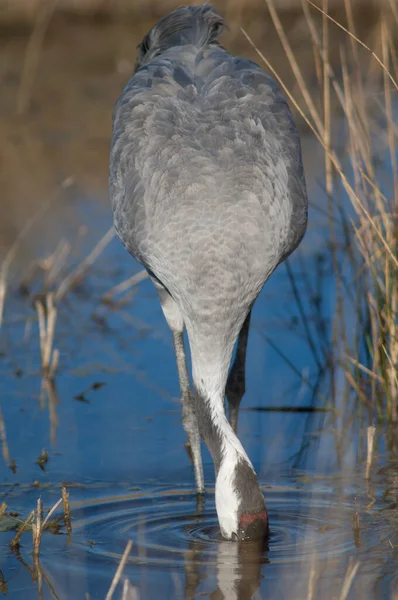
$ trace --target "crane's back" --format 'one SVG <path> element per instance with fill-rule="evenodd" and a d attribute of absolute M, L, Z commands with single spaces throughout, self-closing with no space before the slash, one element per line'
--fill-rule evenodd
<path fill-rule="evenodd" d="M 223 295 L 231 295 L 233 290 L 246 290 L 249 297 L 257 293 L 273 269 L 297 246 L 305 231 L 307 214 L 307 199 L 303 173 L 299 138 L 288 107 L 275 83 L 260 67 L 248 60 L 232 56 L 217 44 L 216 39 L 220 31 L 220 17 L 209 7 L 185 7 L 178 19 L 145 38 L 139 51 L 136 71 L 122 93 L 115 108 L 111 161 L 111 191 L 116 229 L 127 249 L 166 285 L 173 295 L 191 296 L 194 287 L 204 293 L 217 281 Z"/>

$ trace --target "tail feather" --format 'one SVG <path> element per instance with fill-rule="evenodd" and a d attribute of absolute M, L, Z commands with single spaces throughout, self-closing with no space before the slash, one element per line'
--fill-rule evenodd
<path fill-rule="evenodd" d="M 211 5 L 205 4 L 196 6 L 184 6 L 179 8 L 162 18 L 149 32 L 138 47 L 137 51 L 136 70 L 169 48 L 183 45 L 190 44 L 202 47 L 212 43 L 216 43 L 224 27 L 224 20 Z"/>

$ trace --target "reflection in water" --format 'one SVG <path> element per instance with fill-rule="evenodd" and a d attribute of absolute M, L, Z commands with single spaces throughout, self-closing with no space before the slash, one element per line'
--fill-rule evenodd
<path fill-rule="evenodd" d="M 250 541 L 235 543 L 221 539 L 217 543 L 217 588 L 209 593 L 212 600 L 226 599 L 231 600 L 249 600 L 259 588 L 262 575 L 262 565 L 270 561 L 263 555 L 266 549 L 262 543 L 257 541 Z M 208 577 L 205 559 L 202 564 L 203 545 L 197 542 L 190 542 L 190 547 L 186 554 L 185 573 L 185 600 L 193 600 L 196 596 L 201 580 Z"/>
<path fill-rule="evenodd" d="M 47 397 L 50 426 L 50 441 L 53 446 L 56 442 L 56 432 L 58 425 L 57 410 L 57 406 L 60 402 L 54 378 L 44 376 L 41 383 L 40 404 L 41 409 L 44 409 Z"/>
<path fill-rule="evenodd" d="M 360 498 L 354 513 L 354 503 L 348 491 L 355 482 L 353 477 L 350 481 L 341 481 L 341 498 L 328 491 L 316 493 L 293 488 L 277 488 L 265 490 L 270 513 L 271 533 L 268 545 L 262 546 L 255 542 L 234 543 L 221 539 L 216 517 L 213 494 L 204 502 L 189 490 L 150 488 L 122 495 L 99 497 L 84 490 L 80 492 L 82 500 L 72 504 L 73 532 L 70 547 L 65 547 L 65 536 L 47 537 L 43 559 L 47 574 L 60 598 L 66 569 L 73 574 L 69 595 L 85 586 L 93 597 L 109 584 L 129 540 L 135 542 L 123 575 L 139 590 L 142 598 L 157 597 L 159 577 L 163 581 L 165 597 L 192 599 L 205 595 L 213 600 L 248 600 L 257 594 L 282 593 L 281 597 L 306 598 L 309 585 L 318 590 L 321 598 L 338 597 L 346 575 L 348 562 L 352 558 L 351 569 L 358 562 L 363 570 L 384 560 L 386 550 L 392 557 L 397 540 L 391 536 L 392 529 L 387 516 L 377 511 L 373 517 L 368 513 L 366 497 Z M 362 581 L 371 589 L 376 579 L 367 577 Z M 289 596 L 293 583 L 295 587 L 295 596 Z M 373 590 L 363 597 L 373 598 Z M 90 573 L 97 573 L 97 577 L 90 577 Z"/>
<path fill-rule="evenodd" d="M 219 532 L 212 493 L 205 500 L 186 488 L 170 489 L 151 487 L 121 494 L 110 489 L 108 495 L 99 487 L 71 489 L 72 503 L 73 531 L 69 546 L 65 535 L 47 533 L 43 538 L 41 560 L 30 566 L 29 541 L 13 556 L 15 564 L 25 565 L 13 584 L 13 598 L 24 598 L 17 592 L 38 587 L 43 599 L 80 597 L 81 590 L 87 590 L 91 598 L 103 598 L 129 540 L 133 541 L 133 547 L 123 573 L 138 594 L 140 600 L 159 596 L 159 589 L 166 598 L 189 600 L 205 596 L 215 600 L 248 600 L 255 597 L 308 598 L 339 598 L 354 569 L 357 575 L 354 598 L 370 599 L 383 597 L 385 589 L 392 590 L 397 583 L 396 561 L 398 544 L 396 507 L 397 467 L 396 462 L 388 469 L 382 470 L 377 481 L 385 491 L 388 502 L 380 496 L 379 489 L 375 484 L 367 490 L 376 501 L 369 510 L 369 499 L 363 489 L 354 503 L 353 490 L 358 490 L 364 475 L 360 472 L 334 479 L 331 489 L 324 480 L 318 492 L 314 483 L 306 489 L 296 485 L 264 489 L 270 513 L 271 534 L 267 545 L 262 546 L 255 542 L 237 543 L 223 540 Z M 23 499 L 32 503 L 38 492 L 31 489 L 24 492 Z M 12 566 L 3 576 L 6 581 L 16 568 Z"/>
<path fill-rule="evenodd" d="M 269 561 L 264 554 L 268 549 L 268 541 L 257 541 L 233 542 L 223 539 L 219 533 L 214 541 L 217 545 L 216 556 L 217 588 L 209 593 L 209 597 L 213 600 L 250 600 L 259 587 L 262 576 L 261 566 Z M 185 584 L 184 600 L 194 600 L 202 579 L 207 578 L 208 574 L 206 567 L 208 563 L 206 556 L 207 548 L 202 541 L 190 540 L 189 547 L 184 556 Z M 196 508 L 196 516 L 199 522 L 204 508 L 204 498 L 199 495 Z"/>

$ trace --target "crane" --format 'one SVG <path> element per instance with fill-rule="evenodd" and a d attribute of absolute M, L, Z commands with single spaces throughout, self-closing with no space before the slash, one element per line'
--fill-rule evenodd
<path fill-rule="evenodd" d="M 224 538 L 238 540 L 264 538 L 269 530 L 267 510 L 254 468 L 237 435 L 237 420 L 239 405 L 245 390 L 245 364 L 251 309 L 264 284 L 276 268 L 299 244 L 306 230 L 308 202 L 298 133 L 288 106 L 275 81 L 254 62 L 231 54 L 218 43 L 225 23 L 222 17 L 210 4 L 179 7 L 156 23 L 138 46 L 135 70 L 114 106 L 112 143 L 110 157 L 110 191 L 115 228 L 124 246 L 147 270 L 158 292 L 163 313 L 172 332 L 181 394 L 183 426 L 189 442 L 198 494 L 204 492 L 204 480 L 200 446 L 202 438 L 210 451 L 215 467 L 215 502 L 220 529 Z M 185 327 L 190 345 L 193 385 L 191 390 L 183 335 Z M 237 349 L 230 374 L 229 370 L 236 341 Z M 229 405 L 229 421 L 225 409 L 225 394 Z"/>

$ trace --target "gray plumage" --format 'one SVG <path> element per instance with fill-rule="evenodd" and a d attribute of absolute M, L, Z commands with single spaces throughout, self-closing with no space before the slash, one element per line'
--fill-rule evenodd
<path fill-rule="evenodd" d="M 305 232 L 307 219 L 307 197 L 301 157 L 300 140 L 289 109 L 276 83 L 255 63 L 229 53 L 217 43 L 224 21 L 210 5 L 180 8 L 163 18 L 147 35 L 139 47 L 135 72 L 115 105 L 110 166 L 110 187 L 115 227 L 125 247 L 149 272 L 159 291 L 163 309 L 174 334 L 186 325 L 191 349 L 196 399 L 182 391 L 183 401 L 196 425 L 212 452 L 217 474 L 225 445 L 219 438 L 230 435 L 213 415 L 214 397 L 224 393 L 233 346 L 259 292 L 275 268 L 297 247 Z M 179 361 L 179 376 L 184 370 Z"/>

